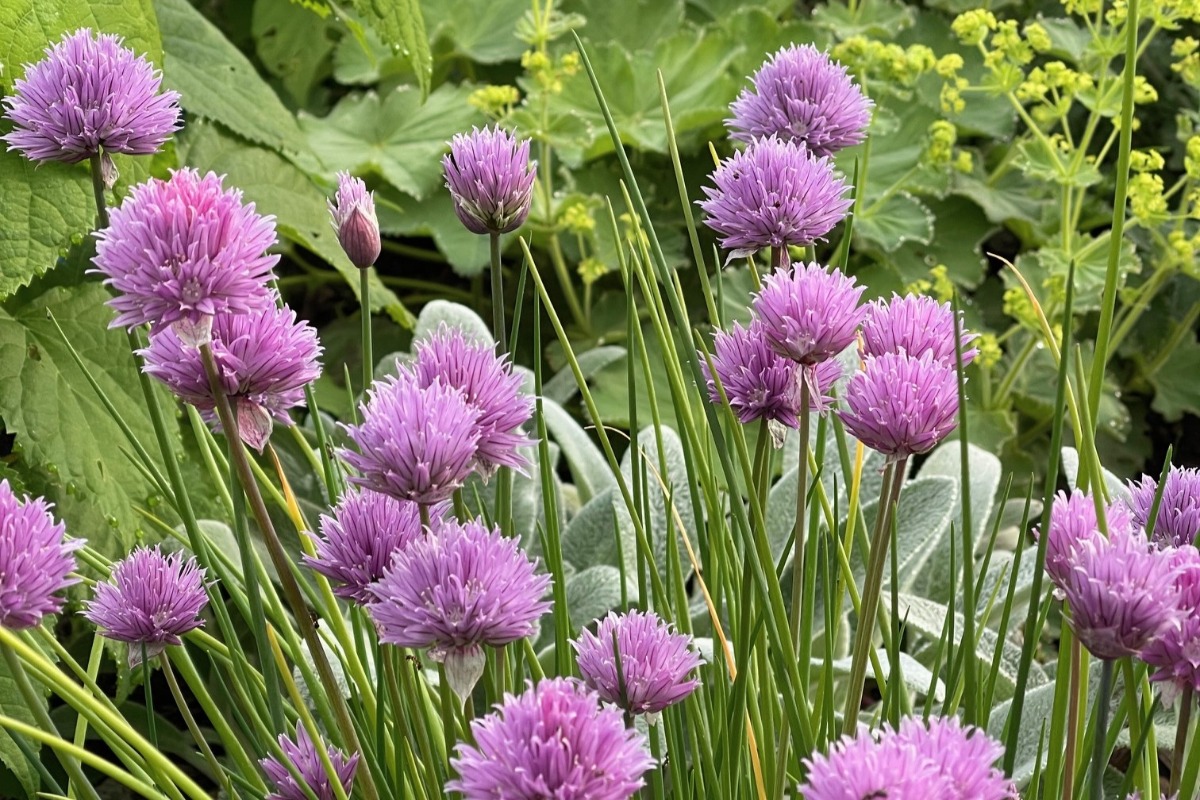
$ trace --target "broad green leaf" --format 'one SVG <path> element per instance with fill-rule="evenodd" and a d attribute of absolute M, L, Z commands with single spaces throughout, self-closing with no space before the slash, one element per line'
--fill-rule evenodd
<path fill-rule="evenodd" d="M 697 529 L 682 444 L 679 434 L 670 427 L 663 426 L 660 433 L 662 444 L 661 459 L 653 426 L 647 426 L 639 432 L 639 445 L 642 452 L 641 468 L 646 477 L 648 515 L 642 519 L 646 534 L 660 571 L 666 569 L 668 535 L 676 537 L 685 578 L 691 574 L 691 564 L 687 557 L 676 515 L 688 537 L 694 544 Z M 628 485 L 632 485 L 631 452 L 627 451 L 620 467 Z M 628 519 L 628 511 L 623 501 L 616 504 L 618 514 Z M 667 507 L 668 498 L 674 508 Z"/>
<path fill-rule="evenodd" d="M 1110 233 L 1106 231 L 1097 236 L 1084 235 L 1076 238 L 1076 243 L 1070 257 L 1058 246 L 1048 246 L 1019 257 L 1016 264 L 1044 304 L 1051 299 L 1061 300 L 1072 257 L 1075 263 L 1075 288 L 1073 308 L 1076 312 L 1099 311 L 1107 275 L 1108 252 L 1111 239 Z M 1133 240 L 1126 238 L 1121 242 L 1117 276 L 1117 288 L 1122 288 L 1130 274 L 1140 273 L 1142 264 Z M 1055 297 L 1051 297 L 1049 289 L 1054 291 Z M 1010 283 L 1012 278 L 1005 276 Z"/>
<path fill-rule="evenodd" d="M 668 38 L 680 30 L 684 23 L 684 0 L 627 0 L 623 2 L 597 3 L 584 0 L 569 0 L 561 5 L 564 13 L 577 12 L 587 19 L 587 24 L 578 32 L 587 43 L 619 42 L 627 51 L 653 50 L 660 40 Z"/>
<path fill-rule="evenodd" d="M 618 607 L 621 601 L 621 575 L 618 569 L 609 565 L 595 565 L 572 575 L 567 580 L 566 593 L 572 632 L 577 632 L 604 616 L 611 610 Z"/>
<path fill-rule="evenodd" d="M 41 60 L 45 48 L 61 39 L 62 35 L 85 26 L 96 32 L 119 34 L 124 40 L 124 44 L 140 55 L 145 54 L 153 63 L 162 63 L 162 45 L 152 3 L 148 0 L 105 0 L 101 2 L 79 2 L 75 0 L 8 0 L 0 6 L 0 64 L 5 67 L 3 76 L 6 83 L 24 73 L 17 66 Z"/>
<path fill-rule="evenodd" d="M 719 21 L 745 8 L 745 0 L 688 0 L 688 4 L 715 21 Z M 764 0 L 758 4 L 765 12 L 773 16 L 778 16 L 793 6 L 791 0 Z"/>
<path fill-rule="evenodd" d="M 957 482 L 941 475 L 927 477 L 923 475 L 904 484 L 894 521 L 898 563 L 899 587 L 900 591 L 909 591 L 916 583 L 928 561 L 941 549 L 943 541 L 948 537 L 953 519 L 952 513 L 959 500 L 959 486 Z M 863 514 L 869 531 L 874 529 L 878 506 L 878 500 L 863 504 Z M 856 549 L 853 563 L 856 574 L 865 575 L 866 571 L 862 550 Z M 890 585 L 890 574 L 885 573 L 884 585 Z"/>
<path fill-rule="evenodd" d="M 1156 390 L 1152 405 L 1153 409 L 1169 421 L 1176 421 L 1185 414 L 1200 415 L 1200 382 L 1195 377 L 1200 374 L 1200 346 L 1194 337 L 1185 340 L 1176 348 L 1167 363 L 1147 377 Z"/>
<path fill-rule="evenodd" d="M 605 458 L 586 431 L 557 403 L 546 397 L 543 402 L 544 416 L 549 435 L 560 447 L 568 465 L 581 502 L 586 503 L 603 492 L 611 490 L 617 485 Z"/>
<path fill-rule="evenodd" d="M 932 240 L 934 232 L 934 218 L 928 208 L 914 196 L 906 192 L 898 192 L 880 203 L 870 206 L 854 220 L 854 234 L 889 253 L 908 242 L 927 244 Z"/>
<path fill-rule="evenodd" d="M 912 25 L 914 18 L 913 8 L 897 0 L 863 0 L 853 8 L 840 2 L 829 2 L 815 8 L 812 13 L 815 24 L 835 32 L 842 39 L 857 35 L 861 35 L 889 40 L 902 30 Z"/>
<path fill-rule="evenodd" d="M 420 0 L 352 0 L 353 7 L 374 29 L 382 41 L 404 56 L 410 63 L 416 75 L 422 101 L 429 96 L 432 78 L 432 56 L 423 18 Z"/>
<path fill-rule="evenodd" d="M 820 49 L 827 49 L 830 38 L 829 32 L 816 28 L 806 16 L 781 22 L 777 13 L 761 4 L 756 7 L 748 7 L 736 0 L 736 8 L 727 13 L 714 16 L 714 23 L 734 41 L 747 43 L 734 61 L 734 77 L 740 79 L 743 86 L 749 87 L 749 76 L 758 71 L 768 57 L 783 48 L 794 43 L 812 43 Z"/>
<path fill-rule="evenodd" d="M 453 56 L 459 56 L 484 64 L 494 64 L 518 59 L 529 46 L 517 36 L 517 31 L 522 18 L 528 13 L 530 6 L 528 0 L 422 0 L 421 5 L 431 40 L 448 42 Z"/>
<path fill-rule="evenodd" d="M 329 75 L 331 70 L 330 58 L 340 35 L 340 29 L 333 20 L 319 18 L 289 0 L 255 0 L 250 27 L 258 57 L 265 69 L 278 80 L 295 105 L 306 106 L 317 85 Z"/>
<path fill-rule="evenodd" d="M 907 242 L 888 257 L 889 265 L 897 270 L 904 284 L 923 279 L 928 280 L 931 268 L 940 265 L 946 266 L 950 278 L 956 285 L 976 289 L 986 276 L 987 261 L 983 254 L 983 243 L 997 228 L 975 203 L 963 201 L 962 197 L 949 197 L 945 199 L 924 199 L 924 203 L 935 218 L 934 237 L 927 243 Z M 867 290 L 874 294 L 874 286 Z"/>
<path fill-rule="evenodd" d="M 1044 181 L 1074 188 L 1084 188 L 1099 183 L 1102 177 L 1096 165 L 1085 161 L 1075 172 L 1069 171 L 1063 155 L 1049 150 L 1047 145 L 1040 139 L 1027 139 L 1016 144 L 1017 156 L 1014 162 L 1026 175 L 1036 181 Z"/>
<path fill-rule="evenodd" d="M 1049 204 L 1043 192 L 1032 191 L 1028 181 L 1018 172 L 1010 170 L 993 179 L 988 178 L 977 165 L 976 172 L 969 175 L 957 173 L 954 177 L 953 193 L 970 198 L 982 209 L 989 220 L 997 224 L 1013 221 L 1020 221 L 1034 224 L 1039 222 L 1044 208 Z"/>
<path fill-rule="evenodd" d="M 628 585 L 636 591 L 636 536 L 627 514 L 617 514 L 617 508 L 624 509 L 624 502 L 612 488 L 607 488 L 586 503 L 571 521 L 562 536 L 562 552 L 564 560 L 577 569 L 604 564 L 618 567 L 623 563 Z M 620 536 L 622 559 L 618 559 L 616 540 Z"/>
<path fill-rule="evenodd" d="M 590 379 L 595 372 L 625 356 L 627 351 L 623 347 L 612 345 L 603 345 L 577 354 L 577 362 L 585 379 Z M 543 384 L 543 395 L 561 404 L 569 401 L 579 391 L 574 373 L 568 365 Z"/>
<path fill-rule="evenodd" d="M 1040 17 L 1037 21 L 1047 32 L 1052 44 L 1049 54 L 1060 58 L 1065 57 L 1072 63 L 1079 63 L 1092 41 L 1092 34 L 1082 27 L 1073 19 L 1057 17 L 1053 18 Z"/>
<path fill-rule="evenodd" d="M 493 345 L 494 341 L 491 329 L 475 311 L 463 305 L 439 299 L 427 303 L 420 312 L 413 330 L 413 341 L 418 342 L 434 334 L 442 324 L 461 330 L 467 340 Z"/>
<path fill-rule="evenodd" d="M 390 235 L 407 236 L 427 236 L 432 238 L 438 249 L 459 276 L 473 277 L 485 271 L 490 263 L 489 237 L 473 233 L 464 226 L 455 213 L 452 199 L 448 191 L 440 184 L 420 201 L 401 196 L 399 191 L 386 185 L 376 192 L 377 207 L 381 230 Z M 518 232 L 502 235 L 502 249 L 507 250 Z"/>

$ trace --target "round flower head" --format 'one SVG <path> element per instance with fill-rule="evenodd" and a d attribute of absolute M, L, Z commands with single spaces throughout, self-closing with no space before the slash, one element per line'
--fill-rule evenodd
<path fill-rule="evenodd" d="M 1168 472 L 1154 524 L 1153 538 L 1160 546 L 1194 544 L 1200 531 L 1200 469 L 1172 466 Z M 1130 481 L 1129 486 L 1132 496 L 1130 504 L 1135 524 L 1141 529 L 1145 530 L 1158 488 L 1158 480 L 1144 474 L 1139 481 Z"/>
<path fill-rule="evenodd" d="M 322 351 L 315 329 L 299 320 L 290 308 L 270 304 L 245 314 L 221 313 L 215 318 L 211 331 L 211 348 L 223 388 L 236 414 L 239 434 L 243 441 L 261 452 L 270 435 L 274 421 L 291 425 L 288 409 L 305 403 L 304 387 L 317 379 L 321 371 L 319 357 Z M 176 396 L 197 408 L 211 422 L 217 425 L 216 404 L 198 349 L 185 343 L 172 328 L 152 337 L 149 347 L 138 352 L 145 360 L 144 371 L 167 385 Z"/>
<path fill-rule="evenodd" d="M 1059 590 L 1061 600 L 1061 588 L 1068 579 L 1074 563 L 1074 549 L 1082 542 L 1100 535 L 1094 502 L 1090 493 L 1076 489 L 1069 495 L 1061 491 L 1057 493 L 1051 506 L 1044 569 Z M 1041 532 L 1035 530 L 1035 535 L 1041 536 Z"/>
<path fill-rule="evenodd" d="M 513 372 L 511 362 L 495 354 L 494 348 L 479 342 L 469 341 L 460 329 L 448 327 L 443 323 L 435 334 L 417 344 L 413 368 L 421 385 L 427 387 L 438 381 L 461 390 L 467 402 L 480 412 L 477 424 L 479 435 L 476 457 L 479 470 L 486 477 L 501 466 L 522 469 L 528 462 L 517 449 L 534 443 L 521 433 L 521 426 L 532 417 L 534 403 L 533 398 L 522 391 L 522 378 Z"/>
<path fill-rule="evenodd" d="M 498 126 L 492 128 L 474 129 L 468 134 L 456 134 L 450 142 L 450 152 L 443 157 L 446 185 L 451 194 L 457 216 L 470 231 L 477 234 L 498 234 L 513 231 L 524 223 L 530 211 L 537 164 L 529 159 L 530 139 L 519 140 Z"/>
<path fill-rule="evenodd" d="M 264 252 L 276 242 L 274 218 L 256 214 L 253 203 L 242 204 L 240 191 L 222 189 L 222 179 L 211 172 L 202 177 L 194 170 L 186 168 L 174 171 L 168 181 L 152 179 L 135 187 L 121 205 L 110 212 L 110 226 L 98 232 L 95 264 L 117 296 L 106 303 L 118 313 L 110 326 L 131 328 L 148 323 L 155 334 L 173 326 L 182 341 L 191 346 L 207 343 L 213 318 L 222 313 L 244 314 L 273 302 L 267 282 L 279 257 Z"/>
<path fill-rule="evenodd" d="M 692 636 L 677 633 L 654 613 L 633 610 L 623 616 L 612 612 L 598 623 L 596 634 L 584 629 L 572 645 L 577 653 L 577 662 L 584 682 L 604 699 L 632 714 L 657 714 L 691 694 L 699 685 L 699 680 L 687 677 L 703 663 L 699 654 L 691 648 Z M 614 638 L 619 651 L 619 671 L 614 644 Z"/>
<path fill-rule="evenodd" d="M 411 370 L 398 365 L 397 374 L 376 382 L 368 393 L 369 401 L 360 406 L 361 425 L 342 426 L 359 451 L 342 449 L 339 455 L 361 474 L 349 479 L 351 483 L 403 500 L 430 505 L 446 500 L 462 485 L 474 466 L 480 433 L 478 427 L 479 413 L 459 389 L 438 381 L 424 387 Z"/>
<path fill-rule="evenodd" d="M 165 555 L 157 545 L 153 548 L 139 547 L 114 566 L 110 582 L 97 584 L 94 596 L 83 615 L 99 627 L 104 637 L 129 644 L 129 663 L 131 667 L 141 664 L 143 656 L 153 659 L 169 645 L 180 645 L 182 635 L 203 625 L 200 613 L 208 601 L 204 583 L 205 572 L 192 557 L 185 558 L 181 551 Z"/>
<path fill-rule="evenodd" d="M 172 91 L 160 92 L 161 75 L 147 59 L 122 46 L 122 39 L 113 35 L 94 35 L 85 27 L 67 35 L 46 50 L 46 58 L 25 68 L 25 78 L 14 81 L 14 94 L 4 98 L 5 116 L 14 123 L 14 130 L 3 137 L 10 150 L 20 150 L 29 160 L 77 163 L 104 151 L 138 155 L 154 154 L 179 125 L 178 93 Z"/>
<path fill-rule="evenodd" d="M 807 776 L 800 788 L 800 796 L 808 800 L 865 800 L 869 798 L 886 798 L 890 800 L 942 800 L 953 797 L 950 780 L 942 774 L 939 762 L 927 757 L 913 744 L 898 737 L 887 727 L 875 733 L 862 727 L 855 737 L 845 736 L 831 747 L 827 755 L 819 752 L 804 760 Z"/>
<path fill-rule="evenodd" d="M 935 359 L 954 367 L 956 360 L 954 339 L 955 327 L 954 315 L 949 303 L 939 303 L 933 298 L 921 295 L 895 296 L 888 302 L 878 301 L 868 304 L 862 330 L 865 354 L 873 356 L 903 350 L 911 356 L 919 357 L 925 353 L 932 353 Z M 977 338 L 976 334 L 965 332 L 960 323 L 959 327 L 963 366 L 969 364 L 979 352 L 975 349 L 969 349 L 970 344 Z"/>
<path fill-rule="evenodd" d="M 313 742 L 304 726 L 298 724 L 294 741 L 282 733 L 278 738 L 278 743 L 285 756 L 302 778 L 303 782 L 318 800 L 333 800 L 337 797 L 330 777 L 325 770 L 317 750 L 317 744 Z M 267 795 L 265 800 L 307 800 L 308 796 L 284 763 L 272 755 L 259 761 L 269 780 L 274 784 L 275 791 Z M 349 757 L 333 746 L 328 746 L 326 750 L 329 760 L 346 795 L 350 795 L 355 772 L 360 758 L 358 752 Z"/>
<path fill-rule="evenodd" d="M 367 191 L 365 183 L 361 179 L 350 176 L 348 172 L 337 172 L 339 185 L 334 200 L 328 201 L 333 227 L 343 250 L 354 265 L 362 270 L 372 266 L 379 257 L 381 250 L 380 232 L 372 193 Z"/>
<path fill-rule="evenodd" d="M 762 331 L 772 349 L 783 356 L 804 365 L 811 365 L 834 357 L 855 341 L 857 329 L 867 311 L 858 301 L 865 287 L 855 286 L 855 278 L 846 276 L 838 270 L 828 271 L 817 263 L 808 263 L 777 269 L 763 280 L 761 291 L 753 298 L 753 311 L 762 324 Z"/>
<path fill-rule="evenodd" d="M 68 577 L 76 565 L 73 553 L 84 545 L 82 538 L 64 541 L 65 525 L 55 521 L 50 512 L 51 505 L 41 497 L 18 499 L 6 479 L 0 481 L 0 626 L 14 630 L 29 628 L 39 624 L 44 615 L 56 613 L 61 610 L 64 600 L 55 593 L 68 586 L 77 583 L 79 579 Z"/>
<path fill-rule="evenodd" d="M 421 535 L 422 529 L 418 506 L 414 503 L 398 500 L 376 492 L 351 489 L 344 494 L 331 516 L 321 515 L 320 520 L 321 538 L 312 537 L 316 552 L 316 557 L 303 556 L 306 565 L 339 584 L 333 589 L 333 593 L 363 606 L 375 599 L 368 587 L 382 578 L 395 552 L 406 547 Z"/>
<path fill-rule="evenodd" d="M 545 679 L 519 696 L 507 695 L 496 711 L 471 723 L 474 745 L 459 743 L 451 765 L 459 777 L 446 783 L 447 792 L 460 792 L 466 800 L 545 800 L 627 800 L 645 784 L 642 775 L 654 765 L 643 736 L 634 729 L 626 728 L 620 710 L 600 704 L 596 695 L 570 678 Z"/>
<path fill-rule="evenodd" d="M 1015 800 L 1018 796 L 1015 784 L 993 765 L 1004 752 L 1003 746 L 981 729 L 962 726 L 956 717 L 937 717 L 930 720 L 928 725 L 918 717 L 909 717 L 901 721 L 899 729 L 894 735 L 897 741 L 911 745 L 923 756 L 938 766 L 939 772 L 949 785 L 949 791 L 938 796 L 944 800 Z"/>
<path fill-rule="evenodd" d="M 435 525 L 431 533 L 397 552 L 381 580 L 370 588 L 376 600 L 368 606 L 384 643 L 428 649 L 433 660 L 444 661 L 451 688 L 463 699 L 468 696 L 484 667 L 483 645 L 502 646 L 533 634 L 537 621 L 552 605 L 542 599 L 550 585 L 550 576 L 536 574 L 536 564 L 521 551 L 517 542 L 475 520 L 462 524 L 449 518 Z"/>
<path fill-rule="evenodd" d="M 786 245 L 807 246 L 823 238 L 844 218 L 853 201 L 844 196 L 849 188 L 845 181 L 836 175 L 832 164 L 827 158 L 814 156 L 801 145 L 771 137 L 757 140 L 721 163 L 711 176 L 716 188 L 702 187 L 707 199 L 697 202 L 705 213 L 705 223 L 718 234 L 721 246 L 730 251 L 728 259 L 746 257 L 766 248 L 781 248 L 786 257 Z"/>
<path fill-rule="evenodd" d="M 863 444 L 894 460 L 930 451 L 948 435 L 957 424 L 958 402 L 958 384 L 955 370 L 934 359 L 930 352 L 916 359 L 902 352 L 866 357 L 864 369 L 852 375 L 846 390 L 847 411 L 838 412 L 847 429 Z"/>
<path fill-rule="evenodd" d="M 751 143 L 755 138 L 774 136 L 801 144 L 818 156 L 828 156 L 845 147 L 861 143 L 865 138 L 873 104 L 847 74 L 847 70 L 811 45 L 791 45 L 780 50 L 769 58 L 752 78 L 753 89 L 744 89 L 731 106 L 733 117 L 726 121 L 733 139 Z"/>
<path fill-rule="evenodd" d="M 1151 640 L 1139 654 L 1140 659 L 1155 669 L 1149 679 L 1163 683 L 1164 701 L 1170 702 L 1187 687 L 1200 694 L 1200 554 L 1194 546 L 1185 545 L 1165 551 L 1165 555 L 1178 570 L 1175 580 L 1179 625 L 1166 628 L 1160 635 Z"/>

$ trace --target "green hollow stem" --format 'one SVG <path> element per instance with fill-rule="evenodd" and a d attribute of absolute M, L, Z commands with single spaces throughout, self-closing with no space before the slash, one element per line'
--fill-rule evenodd
<path fill-rule="evenodd" d="M 1194 693 L 1192 687 L 1189 683 L 1184 689 L 1180 699 L 1180 709 L 1177 721 L 1177 728 L 1172 759 L 1169 786 L 1167 793 L 1168 797 L 1175 796 L 1180 786 L 1180 780 L 1184 767 L 1184 757 L 1190 725 Z"/>
<path fill-rule="evenodd" d="M 1068 715 L 1066 726 L 1066 740 L 1063 759 L 1061 797 L 1065 800 L 1073 800 L 1077 740 L 1080 715 L 1081 662 L 1085 657 L 1077 636 L 1073 636 L 1071 641 L 1070 658 Z"/>
<path fill-rule="evenodd" d="M 159 748 L 152 690 L 152 667 L 150 661 L 147 657 L 147 650 L 146 643 L 141 643 L 141 655 L 143 675 L 143 687 L 149 740 L 155 748 Z"/>
<path fill-rule="evenodd" d="M 1113 679 L 1113 662 L 1105 658 L 1102 662 L 1099 691 L 1096 697 L 1097 709 L 1097 721 L 1092 756 L 1091 776 L 1089 786 L 1089 800 L 1101 800 L 1103 796 L 1103 775 L 1107 760 L 1107 749 L 1106 745 L 1109 702 Z"/>
<path fill-rule="evenodd" d="M 209 745 L 190 710 L 189 705 L 180 687 L 165 649 L 159 657 L 163 674 L 180 713 L 191 736 L 213 771 L 214 778 L 221 786 L 228 798 L 237 798 L 228 776 Z"/>
<path fill-rule="evenodd" d="M 507 354 L 508 344 L 506 331 L 500 234 L 493 232 L 489 234 L 490 246 L 490 269 L 493 334 L 499 354 Z"/>
<path fill-rule="evenodd" d="M 370 267 L 360 268 L 360 307 L 361 329 L 362 367 L 362 390 L 364 395 L 372 383 L 374 371 L 374 363 L 372 341 L 372 324 L 370 294 Z"/>
<path fill-rule="evenodd" d="M 105 198 L 105 189 L 102 171 L 102 155 L 98 152 L 90 157 L 90 162 L 92 183 L 97 212 L 97 229 L 108 228 L 109 222 Z"/>

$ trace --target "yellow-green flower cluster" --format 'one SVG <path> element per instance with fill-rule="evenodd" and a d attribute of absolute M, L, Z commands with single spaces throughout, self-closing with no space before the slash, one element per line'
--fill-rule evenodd
<path fill-rule="evenodd" d="M 530 49 L 523 54 L 521 60 L 522 67 L 532 76 L 542 90 L 550 94 L 560 94 L 563 88 L 563 78 L 572 76 L 578 73 L 581 63 L 578 53 L 574 52 L 566 53 L 555 61 L 547 52 L 541 49 Z"/>
<path fill-rule="evenodd" d="M 1168 214 L 1168 206 L 1162 176 L 1149 172 L 1140 172 L 1130 176 L 1128 183 L 1128 194 L 1131 213 L 1140 223 L 1147 224 L 1161 221 Z"/>
<path fill-rule="evenodd" d="M 1200 135 L 1193 135 L 1188 139 L 1186 144 L 1184 164 L 1187 176 L 1194 180 L 1200 180 Z"/>
<path fill-rule="evenodd" d="M 933 50 L 924 45 L 918 44 L 905 47 L 857 35 L 836 44 L 832 49 L 831 56 L 840 63 L 846 66 L 864 82 L 892 88 L 898 87 L 911 88 L 919 78 L 935 69 L 938 60 Z"/>
<path fill-rule="evenodd" d="M 1190 36 L 1187 36 L 1173 41 L 1171 53 L 1173 57 L 1177 59 L 1171 66 L 1172 70 L 1181 76 L 1184 81 L 1193 87 L 1200 88 L 1200 41 Z"/>
<path fill-rule="evenodd" d="M 476 90 L 469 96 L 468 103 L 473 107 L 478 109 L 491 118 L 499 119 L 509 114 L 520 99 L 520 94 L 517 87 L 509 85 L 487 85 Z"/>
<path fill-rule="evenodd" d="M 586 285 L 591 285 L 609 272 L 610 272 L 608 265 L 598 259 L 593 257 L 582 259 L 577 268 L 582 281 Z"/>
<path fill-rule="evenodd" d="M 576 235 L 583 235 L 594 231 L 596 223 L 590 209 L 585 202 L 577 201 L 565 206 L 561 212 L 559 222 L 565 230 Z"/>

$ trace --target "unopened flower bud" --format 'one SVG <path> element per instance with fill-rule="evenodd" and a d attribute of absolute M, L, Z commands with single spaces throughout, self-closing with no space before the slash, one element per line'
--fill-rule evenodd
<path fill-rule="evenodd" d="M 351 262 L 360 269 L 367 269 L 375 263 L 381 253 L 381 243 L 379 227 L 372 193 L 367 191 L 365 182 L 344 172 L 338 172 L 339 185 L 335 199 L 328 204 L 339 243 Z"/>

